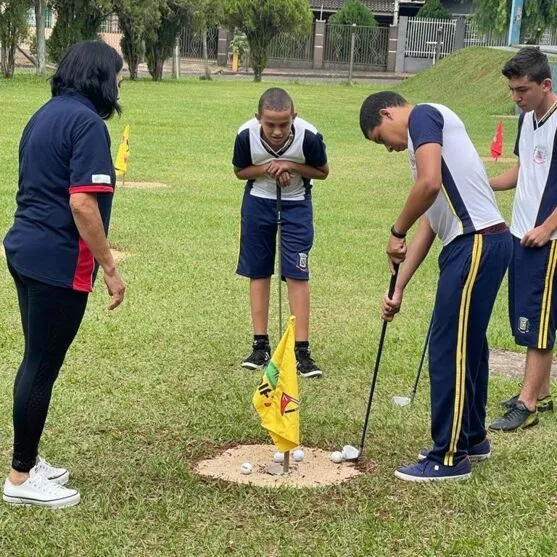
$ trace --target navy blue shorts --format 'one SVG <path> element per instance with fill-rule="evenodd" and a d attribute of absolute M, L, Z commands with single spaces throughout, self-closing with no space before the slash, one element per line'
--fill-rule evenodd
<path fill-rule="evenodd" d="M 557 240 L 551 241 L 541 248 L 524 247 L 520 245 L 520 240 L 513 236 L 513 256 L 509 270 L 509 315 L 512 331 L 517 345 L 540 349 L 552 349 L 555 341 L 555 333 L 557 325 L 557 289 L 555 284 L 557 257 Z"/>
<path fill-rule="evenodd" d="M 254 279 L 270 277 L 274 272 L 277 226 L 277 201 L 252 196 L 247 189 L 244 195 L 241 211 L 241 230 L 239 259 L 236 273 Z M 310 198 L 299 201 L 282 201 L 281 249 L 282 253 L 282 277 L 305 281 L 309 279 L 309 253 L 312 247 L 314 235 L 312 202 Z"/>

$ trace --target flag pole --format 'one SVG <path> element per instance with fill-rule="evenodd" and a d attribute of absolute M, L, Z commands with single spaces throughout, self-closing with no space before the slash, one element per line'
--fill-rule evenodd
<path fill-rule="evenodd" d="M 283 474 L 288 474 L 289 472 L 289 465 L 290 455 L 290 451 L 286 451 L 284 454 L 283 467 Z"/>

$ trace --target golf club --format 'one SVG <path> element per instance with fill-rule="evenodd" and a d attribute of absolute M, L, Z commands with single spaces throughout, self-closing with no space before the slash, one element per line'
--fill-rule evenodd
<path fill-rule="evenodd" d="M 428 350 L 429 342 L 430 339 L 433 321 L 433 314 L 432 316 L 429 325 L 420 361 L 418 368 L 416 377 L 413 389 L 410 397 L 400 396 L 393 396 L 392 401 L 395 405 L 403 407 L 412 404 L 416 394 L 426 354 Z"/>
<path fill-rule="evenodd" d="M 376 384 L 383 347 L 388 321 L 383 322 L 375 363 L 365 417 L 360 444 L 358 449 L 350 445 L 345 445 L 343 449 L 344 460 L 349 461 L 356 461 L 362 455 L 366 436 L 368 423 Z M 388 297 L 392 298 L 395 289 L 399 268 L 399 264 L 394 264 L 394 272 L 391 276 L 388 293 Z"/>
<path fill-rule="evenodd" d="M 279 333 L 278 338 L 280 339 L 283 333 L 282 324 L 282 248 L 281 244 L 282 238 L 282 196 L 280 183 L 276 182 L 276 197 L 277 219 L 277 241 L 278 245 L 277 249 L 278 259 L 278 303 L 279 309 L 278 313 L 279 319 Z"/>

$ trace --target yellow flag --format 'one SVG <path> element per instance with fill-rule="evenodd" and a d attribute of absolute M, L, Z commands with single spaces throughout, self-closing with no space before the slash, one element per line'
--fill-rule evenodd
<path fill-rule="evenodd" d="M 262 427 L 268 430 L 277 449 L 282 452 L 289 451 L 300 445 L 300 434 L 299 411 L 301 401 L 299 396 L 295 350 L 295 317 L 291 316 L 288 321 L 288 326 L 265 371 L 261 382 L 252 399 L 253 404 L 260 417 Z"/>
<path fill-rule="evenodd" d="M 129 148 L 129 125 L 126 125 L 123 133 L 119 147 L 115 164 L 115 168 L 117 176 L 126 175 L 128 168 Z"/>

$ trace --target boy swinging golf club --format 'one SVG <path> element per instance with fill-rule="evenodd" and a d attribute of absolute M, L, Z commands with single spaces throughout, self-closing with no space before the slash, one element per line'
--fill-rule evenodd
<path fill-rule="evenodd" d="M 488 348 L 486 332 L 496 295 L 510 260 L 512 244 L 509 232 L 498 209 L 483 165 L 459 117 L 444 105 L 426 103 L 413 106 L 395 92 L 382 92 L 369 96 L 363 103 L 360 114 L 360 127 L 366 139 L 385 146 L 389 152 L 408 150 L 414 183 L 404 206 L 392 227 L 386 250 L 390 266 L 401 264 L 393 296 L 384 296 L 383 319 L 390 322 L 400 310 L 404 289 L 427 254 L 437 234 L 444 245 L 439 258 L 439 276 L 429 348 L 429 363 L 431 394 L 431 428 L 433 447 L 415 464 L 396 469 L 395 476 L 406 481 L 421 482 L 465 479 L 471 476 L 470 456 L 490 456 L 490 444 L 486 437 L 485 423 L 488 377 Z M 412 244 L 407 248 L 405 238 L 408 231 L 419 220 Z"/>

